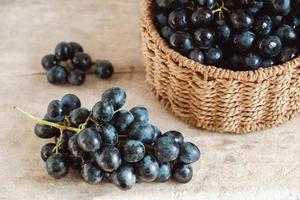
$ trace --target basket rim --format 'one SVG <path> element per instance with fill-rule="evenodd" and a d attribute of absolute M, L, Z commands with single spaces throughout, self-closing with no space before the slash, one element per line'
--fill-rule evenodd
<path fill-rule="evenodd" d="M 180 53 L 170 48 L 166 41 L 161 37 L 156 28 L 153 22 L 153 14 L 152 9 L 154 0 L 143 0 L 143 15 L 141 23 L 146 24 L 146 31 L 150 34 L 154 41 L 161 50 L 165 53 L 171 56 L 174 61 L 194 71 L 199 72 L 207 79 L 211 77 L 221 79 L 233 79 L 242 81 L 246 81 L 261 82 L 271 77 L 278 76 L 285 74 L 288 72 L 292 71 L 298 66 L 295 64 L 300 62 L 300 55 L 297 57 L 289 61 L 279 65 L 275 65 L 267 68 L 260 68 L 254 71 L 234 71 L 229 69 L 225 69 L 214 66 L 201 64 L 180 54 Z"/>

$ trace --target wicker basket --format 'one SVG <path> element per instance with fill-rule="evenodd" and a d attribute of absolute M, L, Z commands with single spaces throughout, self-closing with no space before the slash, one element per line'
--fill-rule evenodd
<path fill-rule="evenodd" d="M 185 57 L 168 47 L 167 43 L 160 36 L 153 22 L 152 11 L 153 0 L 144 0 L 143 11 L 143 16 L 141 21 L 142 43 L 143 52 L 145 59 L 147 81 L 155 95 L 159 100 L 167 109 L 186 122 L 196 127 L 212 131 L 232 133 L 245 133 L 260 130 L 278 125 L 288 120 L 297 115 L 300 111 L 300 57 L 281 65 L 275 66 L 265 69 L 259 69 L 255 71 L 238 72 L 204 65 L 195 62 Z"/>

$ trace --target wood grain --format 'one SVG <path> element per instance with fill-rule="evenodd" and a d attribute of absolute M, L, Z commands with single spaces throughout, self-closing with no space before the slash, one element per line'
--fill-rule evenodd
<path fill-rule="evenodd" d="M 192 128 L 167 113 L 151 94 L 145 81 L 142 58 L 140 48 L 140 39 L 138 23 L 140 8 L 140 0 L 113 0 L 109 1 L 99 0 L 70 0 L 66 1 L 56 0 L 47 1 L 37 0 L 1 0 L 0 11 L 0 110 L 0 183 L 0 199 L 47 199 L 51 200 L 66 199 L 128 199 L 132 200 L 149 199 L 168 199 L 172 200 L 187 199 L 206 199 L 266 199 L 295 200 L 300 198 L 300 118 L 296 119 L 276 128 L 261 132 L 241 136 L 210 133 Z M 124 192 L 119 190 L 110 184 L 104 184 L 92 186 L 82 182 L 76 173 L 72 173 L 65 179 L 57 181 L 48 177 L 43 162 L 40 158 L 40 147 L 48 141 L 37 139 L 33 133 L 33 122 L 13 110 L 15 104 L 41 117 L 45 114 L 47 105 L 50 100 L 61 98 L 65 93 L 74 93 L 81 98 L 84 106 L 91 108 L 94 103 L 100 99 L 100 93 L 111 86 L 120 86 L 126 88 L 129 98 L 125 108 L 130 108 L 135 105 L 143 105 L 149 107 L 152 122 L 160 127 L 164 131 L 175 129 L 183 132 L 187 140 L 194 142 L 199 146 L 202 152 L 202 160 L 194 165 L 194 177 L 192 182 L 184 185 L 171 182 L 160 184 L 138 184 L 132 191 Z M 48 84 L 43 70 L 40 65 L 40 59 L 44 54 L 52 52 L 55 44 L 62 40 L 80 42 L 93 57 L 110 59 L 116 67 L 117 74 L 111 80 L 105 81 L 97 79 L 94 75 L 89 75 L 86 82 L 82 87 L 64 86 L 59 87 Z"/>

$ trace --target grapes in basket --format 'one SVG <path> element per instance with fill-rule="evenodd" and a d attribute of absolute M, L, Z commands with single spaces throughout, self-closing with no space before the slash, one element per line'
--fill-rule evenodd
<path fill-rule="evenodd" d="M 281 64 L 291 60 L 299 55 L 300 47 L 300 1 L 296 0 L 154 0 L 154 22 L 161 36 L 167 41 L 168 45 L 176 51 L 193 60 L 200 63 L 238 71 L 256 70 L 261 67 L 265 68 L 275 65 Z"/>
<path fill-rule="evenodd" d="M 145 182 L 165 182 L 172 179 L 180 183 L 187 183 L 192 179 L 193 173 L 192 163 L 196 162 L 200 157 L 200 151 L 196 145 L 190 142 L 184 140 L 183 134 L 177 131 L 169 131 L 162 134 L 159 128 L 150 123 L 148 110 L 144 107 L 137 106 L 129 110 L 121 109 L 125 103 L 127 95 L 123 89 L 119 88 L 112 88 L 107 90 L 102 94 L 102 98 L 93 106 L 91 110 L 81 106 L 81 102 L 79 98 L 72 94 L 67 94 L 60 100 L 54 100 L 49 103 L 44 119 L 37 118 L 18 107 L 15 107 L 24 114 L 38 121 L 34 129 L 35 134 L 40 138 L 49 139 L 53 138 L 53 141 L 44 145 L 41 149 L 41 157 L 45 164 L 48 174 L 52 177 L 58 179 L 65 177 L 71 169 L 77 171 L 85 182 L 92 184 L 97 184 L 105 180 L 114 184 L 122 189 L 126 190 L 132 188 L 136 183 Z"/>

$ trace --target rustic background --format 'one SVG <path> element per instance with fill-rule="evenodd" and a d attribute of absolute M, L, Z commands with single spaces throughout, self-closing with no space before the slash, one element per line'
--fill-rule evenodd
<path fill-rule="evenodd" d="M 128 199 L 132 200 L 139 199 L 168 199 L 173 200 L 190 199 L 269 199 L 296 200 L 300 198 L 300 119 L 295 119 L 279 127 L 257 133 L 249 134 L 240 136 L 211 133 L 194 129 L 176 119 L 164 110 L 151 94 L 145 80 L 141 51 L 140 50 L 139 19 L 141 0 L 84 0 L 53 0 L 49 1 L 41 0 L 0 0 L 0 149 L 0 199 Z M 160 127 L 163 131 L 174 129 L 182 131 L 187 139 L 197 144 L 202 152 L 202 160 L 194 165 L 194 179 L 188 184 L 182 185 L 171 182 L 160 184 L 140 184 L 130 191 L 126 192 L 121 191 L 110 184 L 104 184 L 92 186 L 82 182 L 76 173 L 72 173 L 65 179 L 57 181 L 48 176 L 43 162 L 40 158 L 40 149 L 47 141 L 36 138 L 33 132 L 34 122 L 12 109 L 15 104 L 41 117 L 45 114 L 48 102 L 53 99 L 58 99 L 67 93 L 74 93 L 80 97 L 84 106 L 90 108 L 100 97 L 100 93 L 111 86 L 121 86 L 127 90 L 129 98 L 126 107 L 129 108 L 135 105 L 143 105 L 149 107 L 152 122 Z M 94 74 L 89 75 L 86 82 L 82 87 L 64 86 L 59 87 L 51 85 L 46 81 L 45 73 L 40 65 L 42 56 L 53 51 L 55 44 L 61 41 L 78 41 L 95 58 L 108 58 L 114 63 L 117 72 L 111 80 L 105 81 L 97 79 Z"/>

